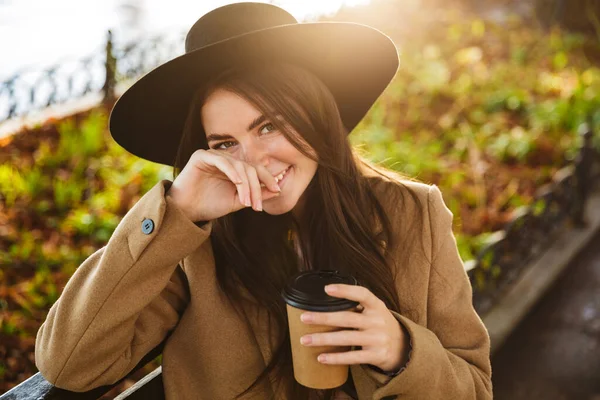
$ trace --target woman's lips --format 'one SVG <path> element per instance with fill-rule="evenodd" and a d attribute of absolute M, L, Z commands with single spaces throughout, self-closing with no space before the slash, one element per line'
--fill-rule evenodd
<path fill-rule="evenodd" d="M 276 183 L 278 183 L 284 180 L 291 167 L 290 165 L 288 168 L 287 168 L 281 173 L 277 176 L 275 176 Z"/>
<path fill-rule="evenodd" d="M 282 187 L 282 182 L 286 182 L 290 171 L 291 171 L 291 166 L 285 170 L 285 171 L 282 178 L 277 182 L 280 188 Z"/>
<path fill-rule="evenodd" d="M 277 176 L 274 176 L 276 183 L 280 186 L 287 176 L 292 166 L 289 166 Z M 261 187 L 265 187 L 267 186 L 263 183 L 261 183 L 260 185 Z"/>

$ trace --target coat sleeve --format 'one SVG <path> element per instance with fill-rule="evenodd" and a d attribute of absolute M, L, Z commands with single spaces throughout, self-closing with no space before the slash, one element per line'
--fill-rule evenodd
<path fill-rule="evenodd" d="M 179 266 L 181 260 L 204 243 L 210 246 L 210 223 L 199 227 L 187 218 L 164 194 L 172 182 L 163 180 L 146 193 L 124 217 L 111 237 L 107 245 L 93 254 L 81 264 L 66 285 L 60 297 L 51 308 L 47 317 L 37 333 L 35 348 L 35 364 L 47 381 L 60 388 L 80 392 L 116 382 L 130 372 L 145 355 L 162 341 L 177 323 L 189 300 L 189 293 L 183 272 Z"/>
<path fill-rule="evenodd" d="M 408 331 L 412 347 L 412 352 L 405 369 L 398 375 L 392 378 L 365 367 L 365 373 L 376 383 L 372 398 L 378 400 L 383 398 L 414 399 L 492 399 L 492 391 L 490 355 L 490 340 L 486 328 L 472 305 L 472 288 L 460 257 L 452 230 L 452 214 L 443 201 L 442 194 L 436 186 L 431 186 L 428 193 L 428 207 L 429 221 L 432 238 L 431 261 L 427 299 L 427 325 L 423 326 L 396 312 L 391 312 Z"/>

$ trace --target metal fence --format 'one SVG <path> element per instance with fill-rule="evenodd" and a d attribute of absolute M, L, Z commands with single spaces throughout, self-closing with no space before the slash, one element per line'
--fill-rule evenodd
<path fill-rule="evenodd" d="M 570 227 L 581 227 L 586 225 L 584 210 L 591 190 L 600 183 L 600 155 L 593 143 L 592 122 L 581 126 L 582 145 L 574 162 L 556 173 L 552 183 L 539 188 L 532 204 L 520 209 L 502 231 L 498 232 L 493 241 L 483 248 L 473 262 L 475 266 L 467 272 L 473 287 L 473 303 L 479 314 L 484 315 L 505 292 L 506 288 L 519 277 L 531 260 L 552 245 L 557 233 L 563 232 Z"/>
<path fill-rule="evenodd" d="M 65 62 L 41 71 L 29 71 L 17 73 L 0 84 L 0 124 L 8 120 L 29 115 L 34 112 L 43 110 L 50 106 L 62 104 L 82 98 L 92 93 L 101 94 L 103 101 L 110 102 L 117 97 L 116 89 L 118 83 L 134 79 L 149 71 L 162 63 L 183 53 L 183 47 L 185 32 L 153 37 L 115 48 L 112 33 L 108 31 L 105 50 L 79 60 Z"/>

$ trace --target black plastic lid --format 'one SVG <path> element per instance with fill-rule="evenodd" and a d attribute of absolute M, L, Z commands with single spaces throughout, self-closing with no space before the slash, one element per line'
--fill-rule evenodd
<path fill-rule="evenodd" d="M 308 311 L 329 312 L 340 311 L 350 309 L 356 307 L 359 303 L 351 300 L 329 296 L 324 289 L 325 285 L 338 283 L 350 285 L 357 285 L 357 280 L 352 276 L 340 274 L 337 270 L 315 270 L 302 272 L 296 275 L 291 279 L 289 284 L 282 291 L 282 296 L 285 302 L 291 306 Z"/>

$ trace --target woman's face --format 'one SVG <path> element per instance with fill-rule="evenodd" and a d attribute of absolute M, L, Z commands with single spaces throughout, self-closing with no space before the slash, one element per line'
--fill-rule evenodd
<path fill-rule="evenodd" d="M 201 109 L 201 116 L 209 147 L 252 165 L 262 165 L 275 177 L 285 172 L 283 179 L 279 183 L 281 190 L 281 195 L 263 202 L 263 210 L 272 215 L 278 215 L 291 211 L 296 207 L 317 169 L 317 163 L 297 150 L 273 124 L 257 109 L 250 103 L 235 93 L 222 89 L 217 89 L 209 95 Z"/>

